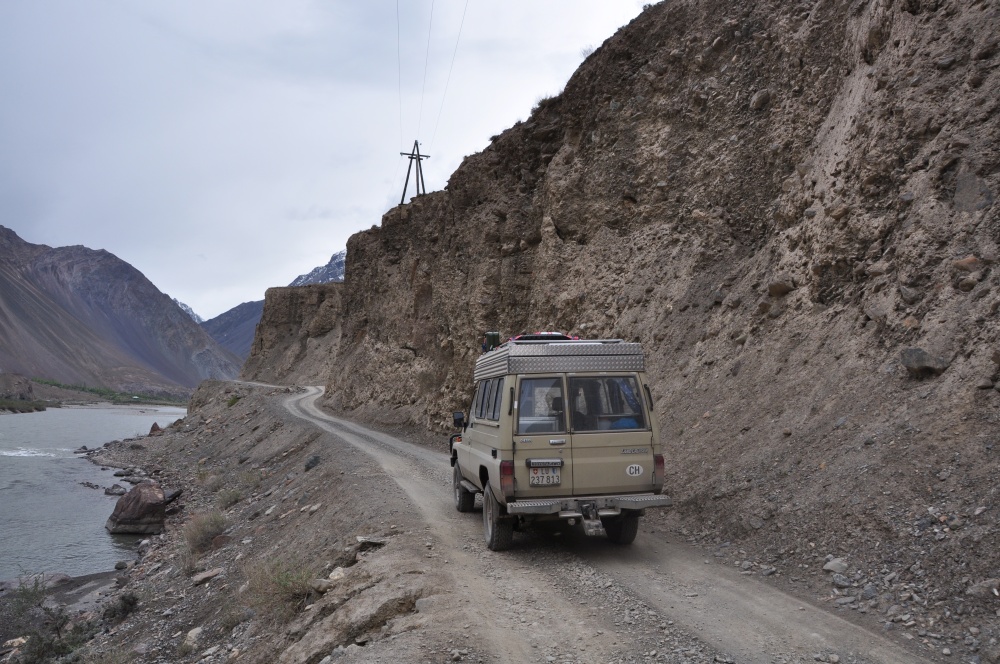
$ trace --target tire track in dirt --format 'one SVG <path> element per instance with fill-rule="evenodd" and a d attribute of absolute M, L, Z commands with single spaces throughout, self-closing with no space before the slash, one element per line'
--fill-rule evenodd
<path fill-rule="evenodd" d="M 505 559 L 489 555 L 479 538 L 470 538 L 469 520 L 456 512 L 451 500 L 448 457 L 324 413 L 314 404 L 323 390 L 312 386 L 305 393 L 296 395 L 286 400 L 286 408 L 294 415 L 308 421 L 372 456 L 387 474 L 404 490 L 427 523 L 455 583 L 457 601 L 469 600 L 466 612 L 469 630 L 485 640 L 483 647 L 501 662 L 545 661 L 538 648 L 541 643 L 572 643 L 607 662 L 607 649 L 602 640 L 588 628 L 579 628 L 587 619 L 586 609 L 549 590 L 549 580 L 543 571 L 528 565 L 512 565 Z M 530 637 L 513 630 L 530 630 Z M 523 616 L 529 616 L 531 621 L 521 622 Z"/>
<path fill-rule="evenodd" d="M 616 634 L 619 644 L 634 641 L 633 650 L 648 647 L 653 637 L 646 635 L 642 644 L 632 635 L 617 630 L 608 615 L 596 615 L 553 584 L 554 577 L 527 547 L 503 554 L 487 552 L 480 538 L 479 521 L 457 513 L 452 502 L 448 456 L 324 413 L 316 404 L 323 388 L 312 387 L 286 400 L 285 405 L 291 414 L 309 421 L 372 456 L 410 498 L 439 544 L 459 596 L 469 600 L 467 612 L 471 630 L 487 641 L 484 648 L 502 661 L 544 661 L 539 644 L 566 643 L 587 654 L 583 661 L 607 661 L 610 654 L 622 655 L 605 632 Z M 837 653 L 843 662 L 871 664 L 919 664 L 927 661 L 907 647 L 733 569 L 713 563 L 707 565 L 704 553 L 686 545 L 668 542 L 664 537 L 643 533 L 631 547 L 625 548 L 569 531 L 556 546 L 556 557 L 569 555 L 598 574 L 611 578 L 625 591 L 720 652 L 736 656 L 742 664 L 770 664 L 786 657 L 811 659 L 815 652 Z M 532 639 L 512 638 L 515 629 L 530 632 Z"/>

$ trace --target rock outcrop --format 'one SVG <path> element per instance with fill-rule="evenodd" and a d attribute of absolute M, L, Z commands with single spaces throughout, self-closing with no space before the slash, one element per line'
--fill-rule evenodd
<path fill-rule="evenodd" d="M 242 377 L 267 382 L 280 382 L 309 384 L 326 382 L 331 374 L 341 339 L 343 283 L 332 282 L 298 287 L 271 288 L 267 290 L 264 309 L 251 352 L 242 371 Z"/>
<path fill-rule="evenodd" d="M 0 373 L 0 399 L 6 400 L 29 401 L 34 399 L 34 394 L 31 380 L 21 375 L 5 373 Z"/>

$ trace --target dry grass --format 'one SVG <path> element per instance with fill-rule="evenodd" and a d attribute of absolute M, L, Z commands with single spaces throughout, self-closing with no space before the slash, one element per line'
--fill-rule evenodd
<path fill-rule="evenodd" d="M 210 548 L 213 538 L 225 531 L 226 524 L 225 517 L 218 511 L 196 514 L 183 526 L 183 534 L 188 550 L 191 554 L 199 554 Z"/>
<path fill-rule="evenodd" d="M 248 586 L 245 595 L 248 604 L 260 614 L 268 616 L 277 623 L 285 623 L 307 605 L 310 599 L 315 593 L 309 585 L 314 576 L 307 567 L 293 561 L 274 560 L 247 565 L 243 571 Z"/>
<path fill-rule="evenodd" d="M 230 488 L 219 491 L 216 499 L 217 501 L 217 507 L 221 510 L 227 509 L 238 503 L 243 497 L 242 492 L 238 489 L 234 489 Z"/>
<path fill-rule="evenodd" d="M 119 650 L 108 651 L 110 652 L 92 654 L 84 657 L 83 662 L 86 664 L 128 664 L 134 661 L 134 656 L 127 652 Z"/>
<path fill-rule="evenodd" d="M 260 486 L 264 478 L 264 473 L 260 470 L 256 469 L 252 469 L 241 472 L 239 479 L 239 484 L 244 487 L 249 491 L 253 492 Z"/>

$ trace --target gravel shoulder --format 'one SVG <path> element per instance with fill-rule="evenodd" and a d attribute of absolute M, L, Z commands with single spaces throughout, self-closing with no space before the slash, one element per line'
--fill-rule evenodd
<path fill-rule="evenodd" d="M 561 537 L 546 537 L 546 533 L 530 533 L 510 555 L 489 554 L 485 557 L 500 564 L 521 563 L 527 567 L 501 575 L 512 596 L 522 595 L 525 580 L 530 588 L 555 584 L 559 593 L 544 593 L 550 604 L 561 595 L 579 593 L 576 585 L 593 587 L 595 597 L 577 601 L 580 605 L 605 609 L 588 611 L 583 628 L 574 640 L 585 644 L 609 630 L 637 624 L 633 613 L 642 615 L 647 632 L 628 636 L 628 640 L 649 642 L 630 656 L 667 655 L 664 648 L 689 652 L 702 643 L 710 646 L 712 659 L 733 657 L 742 662 L 770 662 L 830 654 L 840 661 L 899 663 L 928 661 L 904 645 L 740 572 L 705 559 L 704 553 L 656 530 L 644 533 L 634 546 L 623 548 L 573 532 L 558 532 Z M 478 536 L 479 524 L 468 517 L 456 521 L 447 488 L 447 455 L 409 444 L 324 413 L 315 404 L 321 390 L 309 387 L 305 395 L 288 400 L 289 411 L 333 432 L 373 456 L 418 507 L 434 533 L 446 536 L 446 543 L 454 550 L 471 528 Z M 460 564 L 449 567 L 461 587 L 475 588 L 484 576 L 481 569 Z M 501 619 L 480 625 L 489 641 L 502 640 L 504 631 L 518 627 Z M 616 612 L 607 610 L 616 594 L 634 605 L 622 609 L 626 621 L 614 620 Z M 536 560 L 539 549 L 561 560 Z M 597 635 L 601 621 L 610 618 L 613 622 Z M 549 606 L 565 616 L 566 606 Z M 499 639 L 488 638 L 499 628 Z M 602 584 L 585 583 L 600 577 Z"/>
<path fill-rule="evenodd" d="M 184 489 L 162 535 L 149 538 L 108 601 L 129 592 L 140 599 L 134 612 L 107 625 L 81 652 L 82 661 L 331 663 L 336 662 L 555 662 L 590 663 L 839 662 L 859 664 L 936 661 L 931 650 L 894 632 L 879 633 L 879 623 L 840 608 L 781 590 L 782 573 L 762 577 L 687 543 L 661 519 L 647 517 L 635 545 L 624 549 L 566 528 L 540 528 L 517 534 L 511 551 L 493 554 L 484 546 L 480 513 L 460 514 L 453 508 L 447 459 L 442 449 L 416 443 L 333 416 L 316 406 L 322 389 L 209 382 L 196 392 L 187 418 L 137 445 L 109 444 L 91 457 L 97 463 L 135 468 L 168 488 Z M 192 550 L 190 531 L 207 514 L 221 514 L 225 525 L 206 549 Z"/>

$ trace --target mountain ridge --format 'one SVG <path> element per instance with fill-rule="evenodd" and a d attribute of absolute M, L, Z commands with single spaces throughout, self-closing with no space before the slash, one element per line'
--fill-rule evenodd
<path fill-rule="evenodd" d="M 132 391 L 176 396 L 186 394 L 205 378 L 233 378 L 238 372 L 240 360 L 217 345 L 192 319 L 136 269 L 107 251 L 77 246 L 57 248 L 27 243 L 8 228 L 0 226 L 0 334 L 6 342 L 0 348 L 0 367 L 5 371 L 72 384 L 108 387 L 123 392 Z"/>

